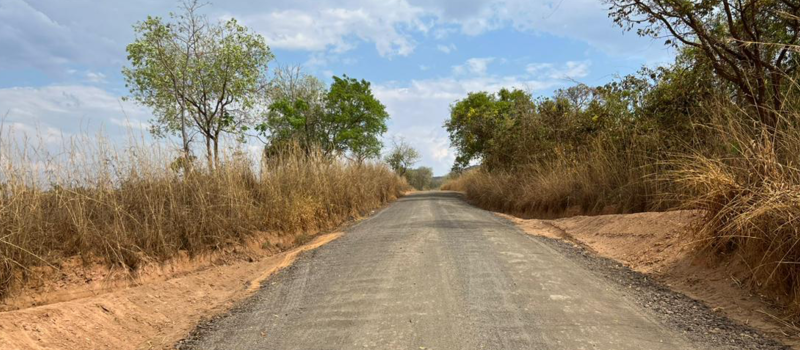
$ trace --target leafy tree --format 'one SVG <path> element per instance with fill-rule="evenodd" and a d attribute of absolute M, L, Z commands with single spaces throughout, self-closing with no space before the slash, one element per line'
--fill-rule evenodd
<path fill-rule="evenodd" d="M 289 143 L 297 142 L 306 152 L 325 143 L 324 137 L 323 122 L 325 110 L 325 100 L 326 88 L 320 80 L 310 75 L 303 73 L 299 67 L 281 67 L 275 70 L 274 77 L 270 83 L 267 97 L 271 101 L 265 122 L 257 125 L 256 129 L 267 138 L 267 149 L 273 151 Z"/>
<path fill-rule="evenodd" d="M 708 109 L 711 102 L 729 99 L 734 87 L 714 76 L 712 68 L 697 61 L 690 50 L 684 50 L 677 56 L 675 64 L 654 69 L 643 69 L 639 74 L 650 78 L 650 85 L 641 106 L 637 111 L 637 116 L 642 119 L 648 132 L 660 134 L 659 145 L 663 150 L 674 153 L 687 151 L 691 149 L 701 149 L 709 135 L 700 135 L 711 131 L 697 125 L 708 125 L 711 116 Z"/>
<path fill-rule="evenodd" d="M 468 166 L 473 159 L 480 159 L 488 145 L 487 144 L 492 137 L 497 117 L 495 96 L 486 92 L 468 93 L 466 98 L 457 102 L 451 106 L 451 116 L 444 125 L 450 136 L 451 145 L 456 148 L 457 154 L 454 166 L 454 172 Z"/>
<path fill-rule="evenodd" d="M 457 101 L 451 108 L 451 117 L 445 123 L 445 127 L 450 135 L 451 144 L 456 148 L 458 153 L 454 167 L 456 171 L 468 166 L 471 161 L 486 158 L 488 150 L 492 147 L 494 137 L 503 130 L 513 127 L 514 121 L 520 113 L 530 112 L 532 106 L 530 95 L 520 90 L 511 90 L 503 89 L 496 94 L 490 94 L 486 92 L 471 93 L 463 100 Z"/>
<path fill-rule="evenodd" d="M 186 101 L 182 98 L 188 77 L 185 73 L 189 68 L 189 56 L 193 47 L 197 44 L 201 32 L 208 23 L 205 18 L 196 14 L 201 5 L 196 2 L 183 2 L 183 14 L 169 14 L 175 21 L 176 25 L 164 25 L 160 19 L 148 17 L 146 21 L 138 23 L 133 27 L 139 36 L 138 44 L 129 46 L 129 50 L 134 50 L 136 54 L 128 59 L 138 59 L 138 67 L 132 68 L 124 67 L 122 71 L 133 98 L 139 102 L 151 108 L 156 118 L 152 124 L 151 131 L 154 135 L 161 136 L 180 130 L 184 157 L 175 164 L 184 164 L 190 156 L 190 137 L 187 130 Z"/>
<path fill-rule="evenodd" d="M 264 88 L 263 79 L 269 62 L 273 57 L 263 38 L 259 35 L 252 33 L 233 19 L 220 23 L 212 23 L 196 12 L 199 7 L 197 0 L 184 2 L 184 14 L 170 14 L 172 22 L 166 22 L 158 17 L 150 17 L 134 26 L 136 40 L 127 46 L 128 58 L 132 67 L 125 67 L 122 72 L 132 96 L 135 100 L 151 108 L 156 116 L 154 134 L 181 130 L 184 146 L 184 151 L 188 151 L 187 129 L 189 125 L 204 137 L 209 169 L 219 165 L 219 144 L 222 133 L 241 135 L 247 128 L 249 110 L 254 107 Z"/>
<path fill-rule="evenodd" d="M 776 126 L 777 114 L 783 111 L 786 99 L 784 94 L 791 84 L 791 76 L 796 73 L 798 62 L 796 47 L 800 33 L 800 3 L 793 0 L 742 0 L 738 1 L 726 0 L 605 0 L 610 4 L 611 16 L 615 22 L 627 29 L 637 28 L 640 35 L 659 37 L 665 33 L 671 36 L 668 44 L 693 48 L 700 59 L 708 63 L 717 75 L 736 86 L 742 100 L 756 107 L 756 111 L 764 124 L 772 129 Z"/>
<path fill-rule="evenodd" d="M 276 149 L 288 144 L 298 144 L 307 151 L 313 148 L 320 148 L 327 156 L 344 155 L 361 162 L 368 158 L 379 156 L 382 145 L 378 137 L 387 131 L 386 122 L 389 116 L 384 107 L 372 94 L 369 82 L 346 77 L 333 77 L 333 83 L 327 91 L 319 80 L 302 72 L 299 67 L 278 68 L 268 91 L 270 103 L 266 121 L 255 127 L 266 138 L 268 151 Z"/>
<path fill-rule="evenodd" d="M 432 168 L 426 167 L 422 167 L 415 169 L 409 169 L 405 175 L 408 182 L 411 186 L 418 190 L 426 190 L 431 189 L 433 179 L 433 175 Z"/>
<path fill-rule="evenodd" d="M 378 137 L 387 131 L 386 121 L 389 117 L 384 105 L 373 96 L 369 82 L 348 77 L 345 74 L 342 78 L 333 76 L 333 82 L 326 96 L 326 111 L 322 124 L 324 136 L 323 147 L 328 153 L 349 154 L 355 161 L 362 162 L 368 158 L 379 157 L 382 144 Z"/>
<path fill-rule="evenodd" d="M 412 147 L 402 139 L 393 141 L 393 147 L 389 154 L 385 157 L 385 161 L 399 176 L 404 176 L 411 166 L 419 160 L 420 156 L 417 150 Z"/>

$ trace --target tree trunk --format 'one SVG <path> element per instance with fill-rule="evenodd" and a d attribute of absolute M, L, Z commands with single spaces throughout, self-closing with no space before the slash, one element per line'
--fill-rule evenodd
<path fill-rule="evenodd" d="M 188 156 L 190 150 L 189 149 L 189 142 L 187 133 L 186 128 L 186 122 L 185 109 L 181 107 L 181 134 L 182 138 L 183 150 L 185 156 Z"/>
<path fill-rule="evenodd" d="M 213 153 L 211 143 L 212 140 L 210 136 L 206 135 L 205 140 L 206 140 L 207 160 L 209 171 L 214 170 Z"/>
<path fill-rule="evenodd" d="M 217 135 L 213 140 L 214 163 L 216 169 L 219 169 L 220 165 L 219 154 L 219 139 L 218 141 L 219 135 Z"/>
<path fill-rule="evenodd" d="M 183 157 L 185 169 L 187 172 L 191 170 L 192 165 L 191 163 L 189 142 L 186 127 L 186 113 L 185 108 L 181 108 L 181 134 L 183 147 L 182 151 L 183 153 L 182 157 Z"/>

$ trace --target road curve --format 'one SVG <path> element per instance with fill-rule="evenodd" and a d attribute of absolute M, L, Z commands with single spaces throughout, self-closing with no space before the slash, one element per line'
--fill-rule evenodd
<path fill-rule="evenodd" d="M 660 324 L 650 311 L 638 306 L 626 298 L 622 289 L 576 263 L 541 241 L 525 234 L 503 219 L 467 204 L 454 192 L 423 192 L 410 195 L 350 229 L 342 238 L 301 257 L 294 264 L 268 281 L 263 289 L 229 315 L 213 322 L 180 347 L 201 349 L 478 349 L 697 349 L 681 332 Z"/>

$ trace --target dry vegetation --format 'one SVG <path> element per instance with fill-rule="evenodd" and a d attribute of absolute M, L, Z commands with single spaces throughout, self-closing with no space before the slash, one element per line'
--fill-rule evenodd
<path fill-rule="evenodd" d="M 466 174 L 444 187 L 464 191 L 473 202 L 488 208 L 529 216 L 633 212 L 677 208 L 696 210 L 702 215 L 684 241 L 695 244 L 705 261 L 721 260 L 746 265 L 749 273 L 745 281 L 760 293 L 769 296 L 796 318 L 800 318 L 800 188 L 800 135 L 799 72 L 800 8 L 796 1 L 727 1 L 703 2 L 660 0 L 607 0 L 609 15 L 620 27 L 653 38 L 669 37 L 665 44 L 677 49 L 674 63 L 653 69 L 648 68 L 597 87 L 580 85 L 558 91 L 551 97 L 535 98 L 519 90 L 501 90 L 498 94 L 474 93 L 455 103 L 446 126 L 458 153 L 456 168 L 481 161 L 480 170 Z"/>
<path fill-rule="evenodd" d="M 699 209 L 703 215 L 686 239 L 697 243 L 703 252 L 712 252 L 726 259 L 741 259 L 749 268 L 751 276 L 748 281 L 753 288 L 775 300 L 796 314 L 800 311 L 800 179 L 798 164 L 800 150 L 799 114 L 782 115 L 779 131 L 771 132 L 746 111 L 731 104 L 714 104 L 709 122 L 700 126 L 708 137 L 701 147 L 668 152 L 660 155 L 649 152 L 646 144 L 638 144 L 625 148 L 596 143 L 585 151 L 572 154 L 561 153 L 545 162 L 531 163 L 511 170 L 497 169 L 490 171 L 480 168 L 466 171 L 444 185 L 443 189 L 465 192 L 469 200 L 482 207 L 526 217 L 556 217 L 579 214 L 619 213 L 680 208 Z"/>
<path fill-rule="evenodd" d="M 580 214 L 623 213 L 684 208 L 704 213 L 685 240 L 696 243 L 705 256 L 726 260 L 736 259 L 748 266 L 750 273 L 745 282 L 786 309 L 795 317 L 800 316 L 800 170 L 800 118 L 796 80 L 786 75 L 775 96 L 781 99 L 780 110 L 750 104 L 733 84 L 718 77 L 698 51 L 683 50 L 673 65 L 655 70 L 644 69 L 638 74 L 624 77 L 601 87 L 577 86 L 557 91 L 553 97 L 534 98 L 518 90 L 503 90 L 497 94 L 475 93 L 453 105 L 451 117 L 446 126 L 459 153 L 457 168 L 479 159 L 482 166 L 464 172 L 444 185 L 444 189 L 463 191 L 472 202 L 485 208 L 526 217 L 553 217 Z"/>
<path fill-rule="evenodd" d="M 547 162 L 530 164 L 510 171 L 477 169 L 467 171 L 445 184 L 444 189 L 465 192 L 470 201 L 482 207 L 526 217 L 557 217 L 579 214 L 619 213 L 678 208 L 698 210 L 702 215 L 685 239 L 700 246 L 699 252 L 711 252 L 724 260 L 739 259 L 749 268 L 750 276 L 746 282 L 761 294 L 767 295 L 796 315 L 800 312 L 800 175 L 797 158 L 800 153 L 800 130 L 797 125 L 798 115 L 783 115 L 779 132 L 772 133 L 753 118 L 743 117 L 747 112 L 732 105 L 715 105 L 713 119 L 702 126 L 713 135 L 702 148 L 668 153 L 658 157 L 644 151 L 645 147 L 632 147 L 624 151 L 619 148 L 596 146 L 585 153 L 553 158 Z"/>
<path fill-rule="evenodd" d="M 742 260 L 751 272 L 750 284 L 762 293 L 775 297 L 780 305 L 787 305 L 795 314 L 800 313 L 800 171 L 798 164 L 800 152 L 800 132 L 797 115 L 782 115 L 780 132 L 773 134 L 756 125 L 722 114 L 714 125 L 719 147 L 730 147 L 678 158 L 679 167 L 671 177 L 683 187 L 684 207 L 700 209 L 704 216 L 690 234 L 702 246 L 723 256 L 731 256 Z M 744 113 L 733 108 L 721 109 L 730 113 Z"/>
<path fill-rule="evenodd" d="M 624 213 L 667 208 L 669 204 L 665 196 L 667 183 L 651 176 L 655 166 L 649 163 L 654 161 L 639 150 L 619 150 L 604 148 L 598 145 L 591 151 L 574 158 L 561 157 L 547 163 L 528 164 L 510 171 L 504 170 L 489 172 L 478 169 L 468 171 L 447 181 L 441 189 L 465 192 L 470 200 L 485 208 L 514 214 L 518 216 L 557 217 L 567 213 L 576 214 Z"/>
<path fill-rule="evenodd" d="M 120 151 L 106 142 L 87 139 L 74 140 L 64 148 L 63 153 L 49 154 L 44 147 L 25 142 L 6 131 L 1 140 L 0 161 L 0 297 L 4 296 L 19 282 L 31 277 L 36 266 L 55 264 L 63 258 L 77 256 L 88 262 L 103 261 L 110 265 L 135 269 L 144 263 L 163 261 L 183 251 L 193 254 L 237 243 L 259 231 L 269 231 L 300 235 L 332 228 L 396 198 L 407 185 L 384 165 L 367 163 L 361 165 L 321 156 L 318 152 L 289 152 L 258 163 L 252 162 L 240 152 L 232 152 L 218 169 L 211 171 L 199 168 L 187 172 L 172 162 L 176 154 L 158 145 L 135 142 Z"/>
<path fill-rule="evenodd" d="M 534 98 L 521 90 L 502 90 L 496 94 L 472 93 L 452 106 L 450 119 L 445 124 L 457 153 L 455 170 L 480 162 L 480 170 L 469 172 L 444 187 L 464 191 L 473 202 L 488 208 L 532 216 L 572 214 L 571 207 L 583 213 L 639 211 L 680 207 L 701 211 L 703 215 L 685 241 L 696 243 L 705 260 L 734 259 L 749 266 L 748 283 L 800 318 L 800 144 L 800 69 L 800 5 L 795 1 L 738 1 L 606 0 L 610 17 L 618 26 L 664 42 L 678 53 L 673 64 L 652 69 L 647 68 L 599 87 L 581 85 L 557 91 L 553 97 Z"/>

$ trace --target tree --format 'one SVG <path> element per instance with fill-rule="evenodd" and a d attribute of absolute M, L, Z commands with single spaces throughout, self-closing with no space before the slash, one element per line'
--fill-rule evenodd
<path fill-rule="evenodd" d="M 520 114 L 532 113 L 533 104 L 531 102 L 530 95 L 521 90 L 501 89 L 496 95 L 485 92 L 471 93 L 464 99 L 456 102 L 451 108 L 451 117 L 445 123 L 445 127 L 449 134 L 451 143 L 457 150 L 457 156 L 453 169 L 457 172 L 467 166 L 474 160 L 481 159 L 485 161 L 493 144 L 494 137 L 506 129 L 513 127 L 515 121 Z"/>
<path fill-rule="evenodd" d="M 368 158 L 379 157 L 382 144 L 378 137 L 387 131 L 386 121 L 389 117 L 384 105 L 373 96 L 369 82 L 347 77 L 345 74 L 342 78 L 333 76 L 333 82 L 326 96 L 326 110 L 322 124 L 324 136 L 322 146 L 326 153 L 334 153 L 348 155 L 359 163 Z"/>
<path fill-rule="evenodd" d="M 417 150 L 412 147 L 402 139 L 397 140 L 393 140 L 393 147 L 389 154 L 385 158 L 386 163 L 400 176 L 404 176 L 411 166 L 419 160 L 420 156 Z"/>
<path fill-rule="evenodd" d="M 211 170 L 219 165 L 219 144 L 222 133 L 230 133 L 241 136 L 246 129 L 250 109 L 254 106 L 264 89 L 263 79 L 269 62 L 273 57 L 263 38 L 240 25 L 233 19 L 220 23 L 210 23 L 206 17 L 196 14 L 199 7 L 197 0 L 189 0 L 183 5 L 184 13 L 180 15 L 170 14 L 172 20 L 169 24 L 158 17 L 150 17 L 134 26 L 136 40 L 127 46 L 128 58 L 132 67 L 123 68 L 126 84 L 135 100 L 151 108 L 156 116 L 154 135 L 181 130 L 185 153 L 189 151 L 187 129 L 189 124 L 205 138 L 208 165 Z"/>
<path fill-rule="evenodd" d="M 452 146 L 456 147 L 457 153 L 453 171 L 469 166 L 471 160 L 481 158 L 492 136 L 498 114 L 496 110 L 496 98 L 491 94 L 484 92 L 477 93 L 469 93 L 467 97 L 451 106 L 451 117 L 445 123 L 445 127 L 449 134 Z"/>
<path fill-rule="evenodd" d="M 798 62 L 796 47 L 800 33 L 800 4 L 795 0 L 703 0 L 699 1 L 679 0 L 606 0 L 610 7 L 610 15 L 616 23 L 629 30 L 636 27 L 640 35 L 659 37 L 665 32 L 672 38 L 668 44 L 693 48 L 699 58 L 709 63 L 716 74 L 737 87 L 742 99 L 756 107 L 757 114 L 765 125 L 774 129 L 777 122 L 777 113 L 784 111 L 785 91 L 791 83 L 789 78 L 796 72 Z"/>
<path fill-rule="evenodd" d="M 433 175 L 432 168 L 426 167 L 421 167 L 416 169 L 409 169 L 405 176 L 409 184 L 413 187 L 418 190 L 426 190 L 431 189 L 432 184 L 433 180 Z"/>
<path fill-rule="evenodd" d="M 322 124 L 325 110 L 324 106 L 326 89 L 323 83 L 317 78 L 302 72 L 300 67 L 280 67 L 276 69 L 267 91 L 267 98 L 271 101 L 265 121 L 255 127 L 267 140 L 267 151 L 274 151 L 288 144 L 296 142 L 307 152 L 316 147 L 320 147 L 324 142 L 323 138 L 324 132 Z"/>

